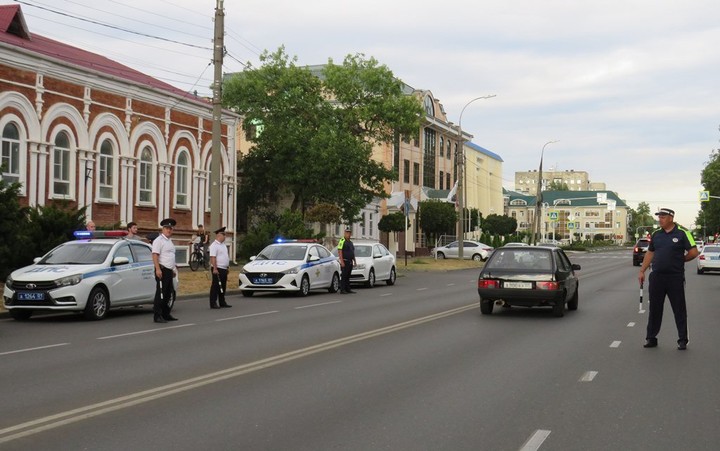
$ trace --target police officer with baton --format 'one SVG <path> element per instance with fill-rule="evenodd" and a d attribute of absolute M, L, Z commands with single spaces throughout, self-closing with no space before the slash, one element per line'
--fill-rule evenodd
<path fill-rule="evenodd" d="M 642 287 L 647 269 L 652 265 L 652 271 L 649 277 L 649 313 L 646 337 L 645 348 L 652 348 L 658 345 L 657 336 L 660 330 L 662 322 L 664 302 L 666 295 L 672 308 L 678 333 L 678 350 L 686 350 L 689 339 L 688 335 L 684 269 L 685 263 L 697 257 L 699 253 L 693 237 L 689 231 L 674 222 L 674 210 L 667 208 L 661 208 L 657 213 L 660 229 L 653 233 L 638 276 Z"/>
<path fill-rule="evenodd" d="M 169 321 L 175 321 L 178 319 L 171 315 L 168 302 L 172 295 L 173 287 L 173 279 L 177 271 L 175 257 L 175 247 L 171 239 L 176 222 L 173 218 L 166 218 L 160 223 L 162 230 L 158 237 L 153 240 L 152 247 L 152 257 L 155 270 L 156 288 L 156 292 L 154 300 L 154 322 L 159 323 L 165 323 Z"/>
<path fill-rule="evenodd" d="M 209 251 L 212 274 L 212 282 L 210 290 L 210 309 L 228 308 L 233 307 L 225 302 L 225 293 L 228 275 L 229 259 L 229 253 L 226 245 L 224 245 L 226 227 L 222 227 L 214 231 L 216 236 L 214 241 L 210 246 Z"/>

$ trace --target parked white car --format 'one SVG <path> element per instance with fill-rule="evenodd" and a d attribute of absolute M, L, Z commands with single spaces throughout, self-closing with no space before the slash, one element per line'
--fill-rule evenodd
<path fill-rule="evenodd" d="M 709 244 L 704 246 L 703 250 L 696 259 L 697 269 L 698 275 L 708 271 L 720 271 L 720 245 L 713 245 Z"/>
<path fill-rule="evenodd" d="M 251 296 L 256 292 L 291 292 L 300 296 L 307 296 L 310 290 L 319 289 L 326 289 L 332 294 L 339 290 L 341 268 L 337 258 L 333 256 L 327 248 L 314 242 L 305 242 L 299 240 L 295 241 L 277 243 L 267 246 L 256 256 L 251 257 L 250 262 L 243 267 L 239 275 L 239 288 L 244 296 Z"/>
<path fill-rule="evenodd" d="M 476 261 L 486 261 L 491 253 L 494 249 L 492 247 L 480 242 L 468 240 L 463 240 L 463 259 L 472 259 Z M 432 249 L 432 255 L 436 258 L 440 259 L 453 258 L 458 258 L 459 250 L 459 241 L 455 241 L 443 246 Z"/>
<path fill-rule="evenodd" d="M 350 278 L 350 283 L 361 283 L 368 287 L 374 287 L 377 281 L 385 281 L 387 285 L 394 285 L 396 278 L 396 265 L 395 258 L 383 244 L 374 242 L 366 243 L 353 241 L 355 250 L 356 264 L 353 268 Z M 338 256 L 338 251 L 336 247 L 332 252 L 334 256 Z"/>
<path fill-rule="evenodd" d="M 75 232 L 81 239 L 61 244 L 42 257 L 36 258 L 34 264 L 12 272 L 4 287 L 4 305 L 12 317 L 18 320 L 28 320 L 36 311 L 69 311 L 82 312 L 87 319 L 98 320 L 105 318 L 110 308 L 153 303 L 156 287 L 151 247 L 144 242 L 124 239 L 125 231 Z M 170 309 L 174 301 L 174 295 L 170 302 Z"/>

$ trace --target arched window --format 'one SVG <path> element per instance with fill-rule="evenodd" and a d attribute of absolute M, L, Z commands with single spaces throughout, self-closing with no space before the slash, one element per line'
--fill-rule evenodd
<path fill-rule="evenodd" d="M 70 196 L 70 175 L 71 157 L 70 140 L 67 132 L 61 131 L 56 136 L 54 141 L 53 164 L 53 194 L 57 196 Z"/>
<path fill-rule="evenodd" d="M 3 129 L 1 142 L 2 156 L 1 154 L 2 174 L 3 179 L 9 183 L 19 182 L 20 178 L 20 171 L 19 167 L 20 159 L 20 139 L 18 127 L 12 123 L 7 123 Z"/>
<path fill-rule="evenodd" d="M 527 201 L 520 199 L 515 199 L 510 202 L 510 205 L 517 206 L 525 206 L 527 205 Z"/>
<path fill-rule="evenodd" d="M 150 145 L 143 148 L 140 156 L 138 181 L 139 185 L 139 202 L 147 204 L 152 203 L 153 199 L 153 153 Z"/>
<path fill-rule="evenodd" d="M 183 149 L 178 154 L 176 166 L 175 193 L 176 205 L 179 206 L 185 207 L 189 206 L 188 202 L 189 198 L 188 185 L 189 163 L 189 157 L 187 151 Z"/>
<path fill-rule="evenodd" d="M 99 186 L 98 198 L 105 200 L 113 200 L 114 182 L 114 145 L 110 139 L 105 139 L 101 145 L 98 163 L 98 188 Z"/>

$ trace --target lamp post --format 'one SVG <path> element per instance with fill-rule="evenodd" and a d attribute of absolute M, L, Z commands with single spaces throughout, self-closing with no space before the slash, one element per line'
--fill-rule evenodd
<path fill-rule="evenodd" d="M 458 125 L 458 138 L 459 150 L 456 156 L 456 164 L 458 167 L 458 175 L 457 198 L 459 211 L 458 220 L 458 257 L 461 261 L 464 256 L 464 206 L 463 185 L 465 163 L 464 142 L 465 142 L 462 135 L 462 117 L 465 110 L 469 105 L 478 100 L 491 98 L 497 96 L 493 94 L 474 98 L 465 104 L 460 113 Z"/>
<path fill-rule="evenodd" d="M 537 237 L 540 233 L 540 219 L 542 198 L 541 194 L 542 190 L 542 166 L 543 162 L 544 150 L 547 145 L 559 142 L 558 140 L 554 140 L 545 143 L 542 148 L 541 153 L 541 157 L 539 165 L 539 169 L 537 189 L 536 196 L 536 203 L 535 214 L 533 224 L 533 244 L 537 244 Z"/>

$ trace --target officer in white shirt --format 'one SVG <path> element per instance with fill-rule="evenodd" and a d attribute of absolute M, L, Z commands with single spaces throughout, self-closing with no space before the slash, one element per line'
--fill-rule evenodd
<path fill-rule="evenodd" d="M 168 303 L 172 295 L 173 285 L 173 279 L 177 271 L 175 257 L 175 247 L 171 239 L 176 222 L 173 218 L 166 218 L 160 223 L 162 230 L 158 237 L 153 240 L 152 247 L 152 256 L 155 270 L 156 288 L 156 292 L 154 300 L 154 322 L 159 323 L 165 323 L 169 321 L 175 321 L 178 319 L 171 315 Z"/>
<path fill-rule="evenodd" d="M 226 227 L 222 227 L 214 231 L 216 236 L 214 241 L 210 246 L 209 251 L 212 274 L 212 282 L 210 292 L 210 309 L 228 308 L 233 307 L 225 302 L 225 293 L 227 281 L 229 262 L 229 255 L 227 247 L 224 243 Z"/>

